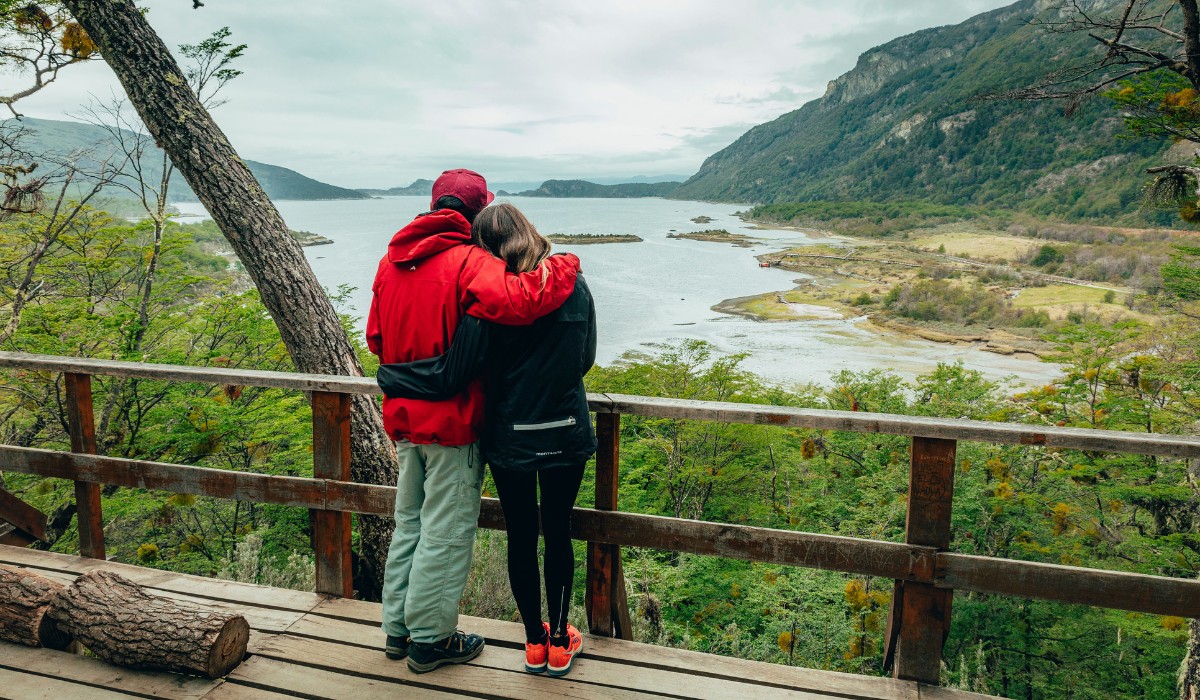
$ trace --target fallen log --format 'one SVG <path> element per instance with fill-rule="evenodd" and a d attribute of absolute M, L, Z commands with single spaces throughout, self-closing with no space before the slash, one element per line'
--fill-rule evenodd
<path fill-rule="evenodd" d="M 195 604 L 151 595 L 132 581 L 112 572 L 96 570 L 80 575 L 74 583 L 56 596 L 51 606 L 50 615 L 68 632 L 97 656 L 117 665 L 133 668 L 196 674 L 217 679 L 227 674 L 244 659 L 249 635 L 249 625 L 243 616 Z"/>
<path fill-rule="evenodd" d="M 47 613 L 53 599 L 64 586 L 54 581 L 24 569 L 0 565 L 0 639 L 28 646 L 64 650 L 72 643 L 70 636 L 60 631 L 55 621 Z"/>

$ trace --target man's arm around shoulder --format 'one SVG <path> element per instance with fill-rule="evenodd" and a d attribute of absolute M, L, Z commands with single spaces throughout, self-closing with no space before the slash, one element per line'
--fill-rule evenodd
<path fill-rule="evenodd" d="M 550 256 L 539 268 L 527 273 L 517 274 L 507 272 L 504 262 L 479 247 L 471 255 L 463 269 L 464 279 L 462 304 L 469 315 L 507 325 L 527 325 L 560 307 L 572 293 L 580 267 L 578 257 L 569 253 Z"/>

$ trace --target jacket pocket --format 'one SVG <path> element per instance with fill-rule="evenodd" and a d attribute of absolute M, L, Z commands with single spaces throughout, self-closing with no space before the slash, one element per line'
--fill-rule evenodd
<path fill-rule="evenodd" d="M 515 431 L 534 431 L 573 426 L 577 424 L 576 417 L 567 417 L 567 418 L 549 421 L 534 423 L 514 423 L 511 428 Z"/>

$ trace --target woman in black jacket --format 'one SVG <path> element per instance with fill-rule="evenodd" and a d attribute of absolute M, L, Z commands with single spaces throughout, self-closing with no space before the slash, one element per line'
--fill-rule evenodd
<path fill-rule="evenodd" d="M 582 275 L 578 276 L 574 292 L 560 308 L 526 327 L 494 325 L 465 315 L 446 354 L 418 362 L 380 366 L 378 380 L 386 395 L 410 398 L 443 399 L 462 391 L 481 372 L 485 378 L 486 421 L 480 435 L 484 459 L 490 463 L 508 530 L 508 569 L 511 587 L 526 630 L 526 671 L 565 675 L 582 646 L 582 635 L 566 621 L 572 593 L 574 555 L 570 537 L 571 515 L 587 461 L 597 448 L 582 379 L 595 360 L 596 332 L 594 303 Z M 533 271 L 549 255 L 550 245 L 514 205 L 500 204 L 483 209 L 472 224 L 475 242 L 505 261 L 511 272 Z M 549 622 L 542 622 L 537 553 L 539 484 L 541 495 L 540 512 L 545 544 L 543 565 Z"/>

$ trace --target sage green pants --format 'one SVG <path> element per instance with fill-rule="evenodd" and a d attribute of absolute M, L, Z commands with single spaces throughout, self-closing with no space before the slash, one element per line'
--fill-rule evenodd
<path fill-rule="evenodd" d="M 382 627 L 386 634 L 399 637 L 410 636 L 416 642 L 434 642 L 453 634 L 457 626 L 458 608 L 471 564 L 475 534 L 480 510 L 483 472 L 478 443 L 459 447 L 449 447 L 432 444 L 413 444 L 406 441 L 396 443 L 399 467 L 394 515 L 395 527 L 389 550 L 384 579 Z"/>

